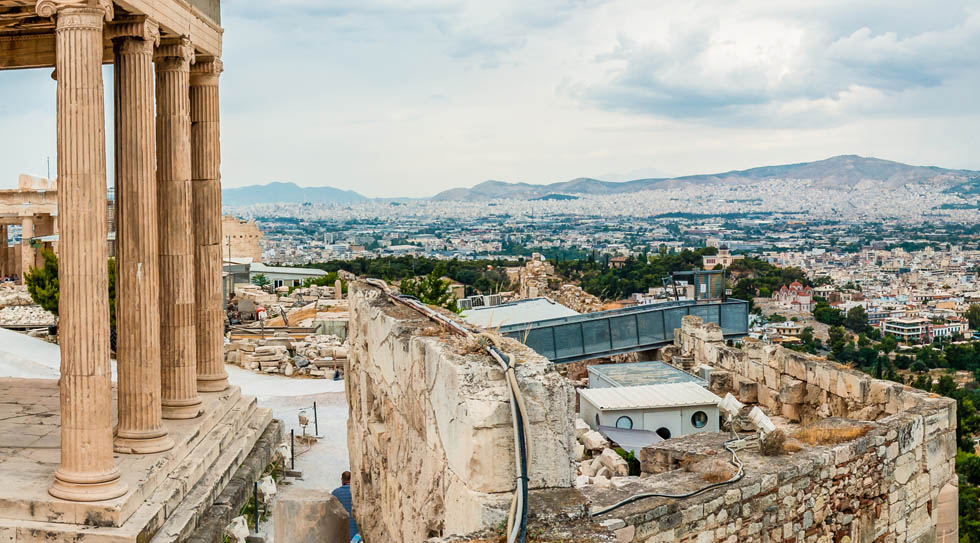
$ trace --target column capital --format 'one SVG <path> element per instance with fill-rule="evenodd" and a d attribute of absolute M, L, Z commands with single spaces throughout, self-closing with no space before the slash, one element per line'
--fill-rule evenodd
<path fill-rule="evenodd" d="M 117 20 L 107 26 L 105 32 L 105 37 L 114 41 L 129 38 L 137 39 L 150 42 L 157 47 L 160 43 L 160 35 L 159 24 L 151 18 L 144 16 L 138 16 Z"/>
<path fill-rule="evenodd" d="M 71 10 L 72 14 L 84 11 L 92 10 L 93 12 L 99 12 L 102 18 L 107 22 L 112 20 L 114 16 L 114 9 L 112 0 L 97 0 L 95 3 L 87 0 L 38 0 L 35 6 L 35 11 L 38 16 L 44 18 L 54 17 L 64 10 Z M 86 24 L 79 24 L 73 26 L 86 26 Z"/>
<path fill-rule="evenodd" d="M 187 37 L 182 37 L 178 38 L 170 38 L 162 40 L 154 56 L 154 61 L 157 62 L 158 70 L 170 70 L 189 71 L 190 65 L 195 63 L 195 53 L 190 41 Z"/>
<path fill-rule="evenodd" d="M 197 86 L 217 85 L 218 78 L 223 71 L 223 64 L 220 58 L 212 56 L 201 56 L 196 58 L 194 64 L 190 70 L 190 86 Z"/>

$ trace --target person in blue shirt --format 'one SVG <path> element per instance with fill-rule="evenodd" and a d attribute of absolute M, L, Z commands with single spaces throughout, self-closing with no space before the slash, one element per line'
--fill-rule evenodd
<path fill-rule="evenodd" d="M 351 543 L 357 543 L 361 541 L 357 526 L 352 511 L 352 498 L 350 488 L 351 473 L 348 471 L 344 471 L 341 477 L 341 486 L 332 491 L 332 495 L 336 497 L 350 516 L 349 521 L 349 526 Z"/>

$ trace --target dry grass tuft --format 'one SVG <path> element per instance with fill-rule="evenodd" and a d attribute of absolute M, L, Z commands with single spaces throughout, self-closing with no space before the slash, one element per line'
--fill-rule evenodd
<path fill-rule="evenodd" d="M 779 456 L 786 453 L 786 434 L 781 430 L 778 429 L 767 435 L 761 442 L 760 447 L 760 454 L 764 456 Z"/>
<path fill-rule="evenodd" d="M 784 444 L 784 450 L 789 453 L 797 452 L 804 449 L 803 444 L 799 441 L 793 438 L 789 438 Z"/>
<path fill-rule="evenodd" d="M 793 437 L 800 441 L 813 445 L 821 445 L 838 444 L 856 439 L 865 435 L 873 427 L 862 425 L 823 425 L 821 426 L 812 426 L 802 428 L 794 433 Z"/>
<path fill-rule="evenodd" d="M 718 483 L 728 481 L 734 474 L 734 468 L 727 462 L 718 458 L 701 461 L 693 466 L 692 471 L 700 475 L 703 480 L 709 483 Z"/>

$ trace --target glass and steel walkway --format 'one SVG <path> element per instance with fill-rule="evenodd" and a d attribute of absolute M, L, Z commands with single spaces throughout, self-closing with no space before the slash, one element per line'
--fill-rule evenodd
<path fill-rule="evenodd" d="M 749 303 L 743 300 L 730 299 L 714 302 L 677 301 L 644 305 L 533 322 L 504 326 L 499 331 L 504 335 L 520 341 L 555 363 L 565 363 L 663 347 L 673 342 L 674 330 L 680 328 L 682 316 L 693 315 L 720 325 L 726 338 L 738 338 L 748 335 L 748 323 Z"/>

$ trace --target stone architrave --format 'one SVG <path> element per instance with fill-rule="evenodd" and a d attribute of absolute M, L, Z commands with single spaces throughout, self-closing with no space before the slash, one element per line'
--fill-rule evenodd
<path fill-rule="evenodd" d="M 169 419 L 193 418 L 201 414 L 201 402 L 197 389 L 195 334 L 194 256 L 192 214 L 189 71 L 195 55 L 188 39 L 182 38 L 162 42 L 156 53 L 157 137 L 157 185 L 159 242 L 162 396 L 163 417 Z"/>
<path fill-rule="evenodd" d="M 117 342 L 118 392 L 118 424 L 114 444 L 116 452 L 146 454 L 169 450 L 174 444 L 162 422 L 160 355 L 160 316 L 156 308 L 159 302 L 159 269 L 155 157 L 156 147 L 155 129 L 153 52 L 160 36 L 157 23 L 145 17 L 113 23 L 106 31 L 113 42 L 114 58 L 115 149 Z"/>
<path fill-rule="evenodd" d="M 196 342 L 198 390 L 202 392 L 219 392 L 228 387 L 228 377 L 224 367 L 224 316 L 222 300 L 222 267 L 221 246 L 222 226 L 220 172 L 219 79 L 222 68 L 221 60 L 213 57 L 198 57 L 191 69 L 190 85 L 193 218 L 195 257 Z"/>
<path fill-rule="evenodd" d="M 59 332 L 61 355 L 60 403 L 61 420 L 61 461 L 49 491 L 54 497 L 76 501 L 96 501 L 117 498 L 128 490 L 113 459 L 112 400 L 109 347 L 109 309 L 108 302 L 105 138 L 102 69 L 104 19 L 111 18 L 111 12 L 101 7 L 61 7 L 48 0 L 37 4 L 38 15 L 56 18 L 57 132 L 58 209 L 64 225 L 59 266 L 60 304 Z"/>

